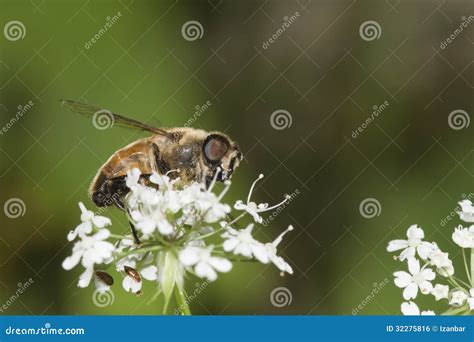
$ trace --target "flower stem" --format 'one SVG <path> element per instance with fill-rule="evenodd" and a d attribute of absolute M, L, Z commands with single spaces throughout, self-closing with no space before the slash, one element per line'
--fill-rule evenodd
<path fill-rule="evenodd" d="M 461 289 L 463 289 L 463 286 L 462 286 L 451 276 L 447 278 L 450 283 L 455 287 L 457 287 Z"/>
<path fill-rule="evenodd" d="M 471 258 L 470 262 L 471 272 L 470 277 L 471 283 L 471 287 L 474 288 L 474 248 L 471 248 Z"/>
<path fill-rule="evenodd" d="M 467 307 L 462 306 L 464 307 L 456 308 L 451 308 L 448 310 L 442 313 L 441 315 L 455 315 L 467 309 L 465 308 Z"/>
<path fill-rule="evenodd" d="M 175 286 L 174 290 L 175 296 L 176 301 L 178 305 L 178 311 L 183 315 L 191 315 L 191 312 L 185 295 L 184 290 L 180 290 L 178 286 Z"/>
<path fill-rule="evenodd" d="M 470 274 L 469 269 L 466 256 L 465 254 L 465 250 L 463 247 L 462 251 L 463 259 L 466 272 L 468 280 L 471 284 L 471 285 L 473 284 L 472 279 L 472 275 L 473 259 L 472 248 L 471 251 L 471 272 Z"/>
<path fill-rule="evenodd" d="M 237 217 L 227 224 L 227 226 L 231 226 L 232 225 L 238 221 L 248 213 L 245 211 L 242 213 Z"/>
<path fill-rule="evenodd" d="M 163 249 L 163 246 L 159 245 L 152 245 L 150 246 L 144 246 L 141 248 L 129 250 L 125 252 L 120 253 L 113 256 L 117 259 L 115 260 L 119 260 L 128 255 L 133 254 L 140 254 L 152 251 L 160 250 Z"/>
<path fill-rule="evenodd" d="M 454 276 L 453 277 L 454 279 L 458 281 L 461 285 L 463 285 L 468 289 L 470 288 L 470 284 L 469 284 L 466 282 Z"/>
<path fill-rule="evenodd" d="M 225 230 L 225 228 L 220 228 L 215 231 L 210 233 L 199 236 L 196 238 L 193 239 L 197 239 L 202 240 L 219 233 Z"/>
<path fill-rule="evenodd" d="M 127 237 L 125 236 L 114 234 L 110 234 L 109 237 L 116 239 L 123 240 L 123 239 L 127 239 Z"/>

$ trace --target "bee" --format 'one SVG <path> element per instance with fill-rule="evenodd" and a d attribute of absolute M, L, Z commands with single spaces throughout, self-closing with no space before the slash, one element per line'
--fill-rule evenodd
<path fill-rule="evenodd" d="M 62 100 L 62 106 L 78 114 L 94 120 L 96 114 L 105 112 L 114 125 L 135 129 L 152 133 L 149 137 L 137 140 L 118 150 L 100 167 L 89 188 L 89 195 L 96 206 L 101 207 L 114 205 L 125 211 L 123 199 L 129 190 L 126 186 L 125 180 L 127 173 L 134 168 L 138 168 L 142 175 L 141 181 L 146 182 L 150 175 L 155 172 L 163 175 L 167 174 L 172 178 L 179 178 L 179 182 L 184 185 L 195 181 L 204 183 L 208 188 L 214 178 L 220 181 L 228 181 L 244 156 L 237 145 L 228 135 L 218 131 L 208 132 L 204 130 L 187 127 L 167 128 L 157 128 L 106 110 L 69 100 Z"/>

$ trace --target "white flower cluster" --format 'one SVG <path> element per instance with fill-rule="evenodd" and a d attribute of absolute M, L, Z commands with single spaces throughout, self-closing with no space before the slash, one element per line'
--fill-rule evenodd
<path fill-rule="evenodd" d="M 165 175 L 153 174 L 145 181 L 137 168 L 127 174 L 126 184 L 130 191 L 125 198 L 126 210 L 132 231 L 124 235 L 112 234 L 108 228 L 111 224 L 111 220 L 105 217 L 96 215 L 79 202 L 81 213 L 81 224 L 68 234 L 68 241 L 75 241 L 71 255 L 64 260 L 63 269 L 70 270 L 80 263 L 85 269 L 79 280 L 78 287 L 87 287 L 93 278 L 97 291 L 109 291 L 114 279 L 106 270 L 112 265 L 123 276 L 122 285 L 127 292 L 141 294 L 143 279 L 157 282 L 157 294 L 163 293 L 165 298 L 165 309 L 172 293 L 177 290 L 177 297 L 184 295 L 184 279 L 187 273 L 211 281 L 217 280 L 218 273 L 228 273 L 232 268 L 232 261 L 254 260 L 266 264 L 273 264 L 283 273 L 294 273 L 291 267 L 276 251 L 285 233 L 292 230 L 291 225 L 272 242 L 263 243 L 254 238 L 252 234 L 255 226 L 263 221 L 259 213 L 273 209 L 284 203 L 288 198 L 275 206 L 269 207 L 267 203 L 257 204 L 251 201 L 251 196 L 257 182 L 263 174 L 252 184 L 246 203 L 238 200 L 235 204 L 236 218 L 232 219 L 231 207 L 221 201 L 231 185 L 229 181 L 224 183 L 224 189 L 218 195 L 213 192 L 217 177 L 217 173 L 207 190 L 202 184 L 194 183 L 184 186 L 180 185 L 179 179 L 172 179 L 169 173 Z M 239 229 L 237 226 L 248 213 L 252 222 L 247 222 L 246 228 Z"/>
<path fill-rule="evenodd" d="M 434 315 L 434 311 L 420 311 L 419 307 L 411 300 L 416 298 L 419 292 L 424 295 L 432 295 L 436 301 L 444 300 L 450 308 L 442 314 L 469 314 L 474 308 L 474 224 L 469 227 L 458 226 L 452 235 L 452 240 L 461 248 L 467 277 L 467 281 L 461 279 L 454 275 L 455 271 L 448 253 L 443 252 L 435 242 L 424 241 L 424 231 L 416 225 L 411 225 L 407 231 L 407 240 L 391 240 L 386 248 L 388 252 L 402 251 L 395 259 L 407 262 L 408 272 L 400 271 L 393 273 L 395 286 L 403 289 L 403 297 L 406 301 L 401 304 L 401 310 L 404 315 Z M 462 220 L 469 223 L 474 223 L 474 208 L 470 200 L 459 201 L 460 208 L 459 215 Z M 437 274 L 442 277 L 447 284 L 433 284 Z M 466 249 L 470 250 L 470 264 L 469 266 L 466 256 Z"/>

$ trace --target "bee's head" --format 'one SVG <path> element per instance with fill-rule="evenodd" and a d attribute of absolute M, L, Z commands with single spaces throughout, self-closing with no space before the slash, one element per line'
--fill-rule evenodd
<path fill-rule="evenodd" d="M 203 142 L 202 149 L 205 164 L 209 167 L 209 172 L 206 174 L 208 179 L 214 177 L 218 169 L 221 169 L 217 176 L 217 180 L 224 181 L 229 179 L 234 171 L 238 166 L 243 157 L 242 154 L 236 144 L 227 136 L 219 132 L 211 132 Z"/>

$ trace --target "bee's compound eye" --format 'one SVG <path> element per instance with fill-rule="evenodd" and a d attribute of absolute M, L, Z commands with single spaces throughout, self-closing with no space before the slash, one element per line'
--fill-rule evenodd
<path fill-rule="evenodd" d="M 228 150 L 229 144 L 226 138 L 220 135 L 214 134 L 209 135 L 204 143 L 203 148 L 205 156 L 209 161 L 213 162 L 217 162 L 221 160 Z"/>

